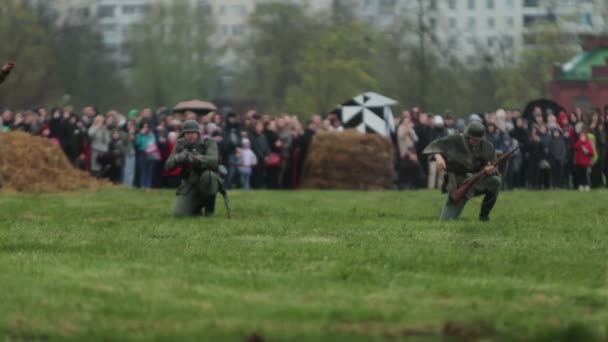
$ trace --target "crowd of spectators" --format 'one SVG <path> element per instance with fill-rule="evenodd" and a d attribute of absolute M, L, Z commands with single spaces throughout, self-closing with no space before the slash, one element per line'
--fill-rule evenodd
<path fill-rule="evenodd" d="M 458 119 L 450 112 L 435 116 L 422 112 L 417 108 L 402 112 L 397 128 L 397 143 L 399 154 L 398 172 L 399 176 L 398 186 L 402 189 L 426 187 L 430 188 L 441 187 L 444 175 L 439 175 L 433 161 L 422 160 L 422 151 L 430 141 L 451 134 L 463 132 L 468 122 L 475 120 L 481 122 L 486 128 L 486 139 L 492 143 L 498 157 L 520 146 L 507 163 L 500 165 L 504 189 L 522 188 L 533 189 L 577 189 L 582 191 L 606 186 L 608 177 L 607 150 L 608 112 L 596 110 L 585 113 L 580 107 L 571 112 L 562 111 L 555 113 L 550 109 L 535 107 L 527 119 L 520 110 L 498 110 L 480 115 L 472 114 L 466 119 Z"/>
<path fill-rule="evenodd" d="M 169 172 L 162 167 L 174 148 L 183 120 L 195 119 L 199 122 L 201 136 L 213 139 L 217 142 L 222 162 L 228 170 L 225 184 L 228 189 L 235 187 L 246 189 L 292 189 L 298 187 L 304 162 L 312 138 L 317 131 L 331 131 L 340 132 L 344 129 L 337 115 L 331 114 L 324 118 L 314 114 L 303 126 L 296 116 L 285 114 L 277 116 L 263 115 L 253 110 L 238 114 L 229 110 L 204 114 L 192 112 L 174 113 L 165 108 L 132 110 L 125 114 L 113 110 L 101 115 L 94 106 L 86 106 L 77 114 L 71 106 L 48 110 L 41 108 L 16 112 L 6 109 L 0 115 L 1 131 L 22 131 L 47 138 L 62 149 L 67 157 L 76 167 L 116 183 L 148 189 L 158 187 L 175 187 L 179 181 L 179 169 Z M 557 113 L 537 107 L 529 118 L 524 118 L 520 110 L 500 110 L 459 118 L 449 111 L 441 115 L 433 115 L 416 108 L 401 112 L 392 140 L 395 146 L 396 189 L 439 188 L 443 183 L 443 175 L 438 172 L 433 162 L 422 158 L 422 150 L 433 140 L 447 135 L 461 133 L 469 122 L 476 119 L 486 126 L 486 137 L 494 146 L 498 156 L 520 146 L 519 150 L 501 168 L 506 189 L 518 188 L 539 189 L 572 188 L 583 190 L 605 186 L 608 167 L 606 162 L 608 121 L 607 114 L 599 111 L 583 112 L 579 107 L 570 113 L 564 111 Z"/>

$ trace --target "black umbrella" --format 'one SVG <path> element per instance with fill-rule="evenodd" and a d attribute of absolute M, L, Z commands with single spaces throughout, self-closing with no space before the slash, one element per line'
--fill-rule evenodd
<path fill-rule="evenodd" d="M 546 121 L 547 117 L 547 109 L 550 109 L 556 117 L 558 116 L 560 111 L 565 110 L 562 106 L 556 102 L 545 98 L 535 100 L 531 101 L 527 104 L 523 113 L 522 112 L 523 117 L 529 121 L 529 122 L 533 122 L 534 120 L 533 114 L 534 108 L 539 107 L 541 108 L 544 120 Z"/>

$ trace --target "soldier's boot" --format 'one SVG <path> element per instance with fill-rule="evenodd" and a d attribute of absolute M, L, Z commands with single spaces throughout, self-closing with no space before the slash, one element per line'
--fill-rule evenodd
<path fill-rule="evenodd" d="M 482 221 L 489 221 L 489 215 L 495 204 L 497 200 L 498 194 L 497 192 L 486 192 L 482 203 L 479 218 Z"/>
<path fill-rule="evenodd" d="M 212 196 L 208 196 L 205 201 L 204 205 L 205 209 L 204 210 L 204 214 L 206 217 L 210 217 L 214 215 L 215 208 L 216 196 L 214 195 Z"/>

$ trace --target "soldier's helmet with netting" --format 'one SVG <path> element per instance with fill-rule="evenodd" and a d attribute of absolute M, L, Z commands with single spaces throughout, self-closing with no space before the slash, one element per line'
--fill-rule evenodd
<path fill-rule="evenodd" d="M 476 121 L 471 121 L 467 126 L 463 134 L 467 137 L 483 138 L 485 134 L 485 127 L 480 122 Z"/>
<path fill-rule="evenodd" d="M 181 133 L 184 134 L 190 132 L 200 133 L 199 132 L 199 124 L 194 120 L 187 120 L 182 124 L 181 129 Z"/>

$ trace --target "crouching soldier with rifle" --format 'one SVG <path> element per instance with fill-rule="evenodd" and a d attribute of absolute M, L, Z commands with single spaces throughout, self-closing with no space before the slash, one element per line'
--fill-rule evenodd
<path fill-rule="evenodd" d="M 181 166 L 181 182 L 178 188 L 173 210 L 174 216 L 178 217 L 195 216 L 200 215 L 203 208 L 205 216 L 212 216 L 214 212 L 216 196 L 218 192 L 222 193 L 227 207 L 229 218 L 230 214 L 229 204 L 222 180 L 218 172 L 220 168 L 217 143 L 211 138 L 202 139 L 199 132 L 199 124 L 193 120 L 188 120 L 183 123 L 180 137 L 177 141 L 174 150 L 167 160 L 165 166 L 166 170 L 170 171 Z"/>
<path fill-rule="evenodd" d="M 446 200 L 440 215 L 440 220 L 449 220 L 458 218 L 465 206 L 466 202 L 476 196 L 484 195 L 479 216 L 480 221 L 488 221 L 490 213 L 496 202 L 501 184 L 501 179 L 497 171 L 497 164 L 510 156 L 512 152 L 507 153 L 497 160 L 494 146 L 488 141 L 484 139 L 485 129 L 481 123 L 473 121 L 466 128 L 464 134 L 456 134 L 435 140 L 424 149 L 423 154 L 428 155 L 436 161 L 438 170 L 445 171 L 445 178 L 443 191 L 448 193 Z"/>

